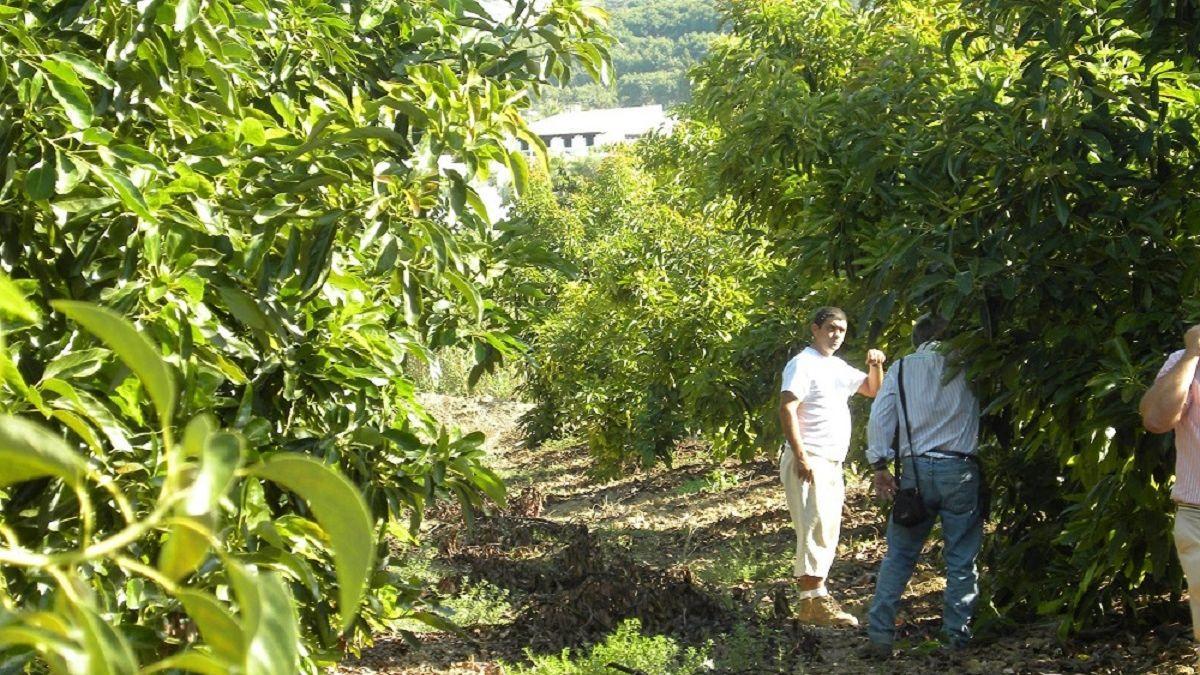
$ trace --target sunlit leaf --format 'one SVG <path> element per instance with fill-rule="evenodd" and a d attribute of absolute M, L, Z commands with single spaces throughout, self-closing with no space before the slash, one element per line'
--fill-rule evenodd
<path fill-rule="evenodd" d="M 0 271 L 0 314 L 6 314 L 30 322 L 38 321 L 40 315 L 36 307 L 26 299 L 25 295 L 5 272 Z"/>
<path fill-rule="evenodd" d="M 352 484 L 338 472 L 311 458 L 299 454 L 274 454 L 261 464 L 248 468 L 248 473 L 274 482 L 296 493 L 307 502 L 322 529 L 328 534 L 338 580 L 338 604 L 342 630 L 348 629 L 358 612 L 374 562 L 374 533 L 371 516 L 362 497 Z"/>
<path fill-rule="evenodd" d="M 84 302 L 59 300 L 51 303 L 53 307 L 81 325 L 89 332 L 96 336 L 124 362 L 141 380 L 154 404 L 163 423 L 169 423 L 173 415 L 176 394 L 174 382 L 170 369 L 153 345 L 126 320 L 111 310 Z"/>
<path fill-rule="evenodd" d="M 79 483 L 86 472 L 86 462 L 59 437 L 40 425 L 17 417 L 0 416 L 0 487 L 44 476 L 53 476 L 74 484 Z"/>
<path fill-rule="evenodd" d="M 83 129 L 91 125 L 94 111 L 88 92 L 76 73 L 73 65 L 68 61 L 59 61 L 47 60 L 41 65 L 47 71 L 47 84 L 52 95 L 62 107 L 63 112 L 75 127 Z"/>
<path fill-rule="evenodd" d="M 181 589 L 176 595 L 190 618 L 194 621 L 205 643 L 217 656 L 236 663 L 241 661 L 245 652 L 245 644 L 241 627 L 231 612 L 222 605 L 214 596 L 202 591 L 187 589 Z"/>

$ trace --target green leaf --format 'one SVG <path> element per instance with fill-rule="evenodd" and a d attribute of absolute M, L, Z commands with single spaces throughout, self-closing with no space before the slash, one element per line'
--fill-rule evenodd
<path fill-rule="evenodd" d="M 104 433 L 110 446 L 116 451 L 122 453 L 132 452 L 132 446 L 126 436 L 126 429 L 119 424 L 108 409 L 89 393 L 77 390 L 64 380 L 49 378 L 41 381 L 39 385 L 42 390 L 54 393 L 61 397 L 54 405 L 65 406 L 86 418 Z"/>
<path fill-rule="evenodd" d="M 151 211 L 140 189 L 130 181 L 126 175 L 109 167 L 98 167 L 95 172 L 105 184 L 115 192 L 127 209 L 147 222 L 158 224 L 158 219 Z"/>
<path fill-rule="evenodd" d="M 208 414 L 202 414 L 194 417 L 185 428 L 183 436 L 183 447 L 185 457 L 200 458 L 204 453 L 206 441 L 212 433 L 216 432 L 218 428 L 216 418 Z"/>
<path fill-rule="evenodd" d="M 76 626 L 80 629 L 81 642 L 87 655 L 88 665 L 86 672 L 90 675 L 134 675 L 138 669 L 137 661 L 129 644 L 112 623 L 106 620 L 90 607 L 75 602 L 73 606 Z"/>
<path fill-rule="evenodd" d="M 77 434 L 88 446 L 95 455 L 103 459 L 107 459 L 107 452 L 93 429 L 80 417 L 74 413 L 66 410 L 53 410 L 50 414 L 53 418 L 58 420 Z"/>
<path fill-rule="evenodd" d="M 514 149 L 509 151 L 507 157 L 508 161 L 508 165 L 513 175 L 514 184 L 519 195 L 524 195 L 528 193 L 529 179 L 529 169 L 524 155 L 518 150 Z"/>
<path fill-rule="evenodd" d="M 68 195 L 87 175 L 88 164 L 79 160 L 70 154 L 60 151 L 56 151 L 56 173 L 54 185 L 54 192 L 59 195 Z"/>
<path fill-rule="evenodd" d="M 448 269 L 445 273 L 446 277 L 468 304 L 474 317 L 476 322 L 482 322 L 484 315 L 484 306 L 483 299 L 475 285 L 471 283 L 455 272 Z"/>
<path fill-rule="evenodd" d="M 40 314 L 35 306 L 27 301 L 24 294 L 8 275 L 0 270 L 0 312 L 32 323 L 40 320 Z"/>
<path fill-rule="evenodd" d="M 277 573 L 269 572 L 259 573 L 248 567 L 236 563 L 228 566 L 229 578 L 241 604 L 242 632 L 248 640 L 244 654 L 246 675 L 269 675 L 298 672 L 298 649 L 299 634 L 294 608 L 294 598 Z"/>
<path fill-rule="evenodd" d="M 176 399 L 176 390 L 170 369 L 155 347 L 125 319 L 111 310 L 84 302 L 59 300 L 51 303 L 54 308 L 63 313 L 97 337 L 123 361 L 141 380 L 157 411 L 161 424 L 169 424 L 172 418 Z"/>
<path fill-rule="evenodd" d="M 437 630 L 449 633 L 462 635 L 464 633 L 463 629 L 451 620 L 443 616 L 431 612 L 423 611 L 417 611 L 404 615 L 407 618 L 419 621 Z"/>
<path fill-rule="evenodd" d="M 415 274 L 406 267 L 400 274 L 403 288 L 405 320 L 408 325 L 416 325 L 422 314 L 422 304 L 421 285 Z"/>
<path fill-rule="evenodd" d="M 52 96 L 58 101 L 71 124 L 77 128 L 81 129 L 90 128 L 94 113 L 93 107 L 88 93 L 76 73 L 73 65 L 66 61 L 47 60 L 41 64 L 47 74 L 47 82 Z"/>
<path fill-rule="evenodd" d="M 318 523 L 329 536 L 339 589 L 339 607 L 342 631 L 349 629 L 356 617 L 372 570 L 375 545 L 371 516 L 362 497 L 352 483 L 336 470 L 310 457 L 294 454 L 277 454 L 248 470 L 249 474 L 270 480 L 296 493 L 307 502 Z"/>
<path fill-rule="evenodd" d="M 55 176 L 55 167 L 52 160 L 48 162 L 46 157 L 32 166 L 26 173 L 24 185 L 28 198 L 33 201 L 47 200 L 54 194 Z"/>
<path fill-rule="evenodd" d="M 1060 224 L 1065 226 L 1069 220 L 1070 209 L 1066 201 L 1063 197 L 1057 184 L 1053 182 L 1052 187 L 1052 193 L 1055 211 Z"/>
<path fill-rule="evenodd" d="M 236 319 L 248 327 L 257 330 L 270 331 L 271 325 L 267 317 L 253 297 L 241 290 L 233 287 L 221 286 L 218 291 L 230 311 Z"/>
<path fill-rule="evenodd" d="M 48 364 L 42 374 L 42 382 L 57 378 L 68 378 L 75 377 L 86 378 L 94 375 L 96 371 L 100 369 L 110 352 L 104 348 L 91 348 L 62 354 Z"/>
<path fill-rule="evenodd" d="M 178 581 L 194 571 L 204 560 L 210 548 L 208 539 L 201 531 L 207 531 L 205 524 L 196 519 L 188 518 L 186 523 L 178 522 L 172 523 L 160 550 L 157 567 L 164 576 L 173 581 Z"/>
<path fill-rule="evenodd" d="M 208 435 L 203 447 L 200 469 L 191 487 L 183 506 L 186 514 L 195 518 L 207 517 L 216 509 L 221 498 L 226 492 L 232 482 L 235 472 L 241 461 L 243 446 L 241 436 L 235 433 L 219 431 Z"/>
<path fill-rule="evenodd" d="M 166 671 L 183 671 L 197 673 L 204 675 L 227 675 L 236 669 L 234 663 L 203 652 L 193 651 L 184 651 L 145 667 L 140 672 L 144 675 Z M 234 630 L 241 629 L 234 623 Z"/>
<path fill-rule="evenodd" d="M 341 212 L 335 212 L 322 217 L 325 222 L 321 226 L 307 251 L 307 258 L 301 283 L 301 291 L 306 292 L 315 286 L 328 269 L 333 245 L 337 231 L 337 219 L 341 216 Z"/>
<path fill-rule="evenodd" d="M 85 460 L 70 448 L 61 438 L 42 426 L 17 417 L 5 415 L 0 417 L 0 487 L 44 476 L 58 477 L 73 485 L 78 484 L 86 473 L 87 466 Z"/>
<path fill-rule="evenodd" d="M 50 58 L 54 60 L 63 62 L 79 76 L 107 88 L 116 88 L 116 82 L 109 77 L 100 66 L 78 55 L 64 52 L 54 53 Z"/>
<path fill-rule="evenodd" d="M 199 566 L 208 554 L 210 544 L 204 533 L 213 530 L 217 523 L 217 510 L 221 498 L 228 490 L 241 459 L 242 441 L 240 435 L 222 431 L 210 431 L 201 443 L 196 437 L 212 423 L 205 415 L 193 420 L 185 431 L 184 451 L 200 442 L 201 464 L 181 508 L 182 515 L 187 521 L 173 523 L 160 553 L 158 567 L 166 577 L 176 581 L 189 574 Z"/>
<path fill-rule="evenodd" d="M 178 32 L 182 32 L 192 25 L 197 20 L 199 13 L 200 0 L 180 0 L 176 6 L 176 11 L 174 23 L 174 30 Z"/>
<path fill-rule="evenodd" d="M 83 650 L 75 643 L 56 631 L 35 626 L 46 614 L 38 612 L 41 616 L 23 623 L 14 623 L 0 627 L 0 643 L 7 648 L 23 645 L 50 655 L 54 655 L 72 664 L 82 663 L 86 665 L 87 657 Z M 56 675 L 65 670 L 51 670 Z M 62 621 L 56 614 L 52 619 Z"/>
<path fill-rule="evenodd" d="M 956 274 L 955 281 L 958 292 L 961 296 L 966 296 L 970 294 L 973 286 L 973 276 L 970 270 L 966 270 Z"/>
<path fill-rule="evenodd" d="M 50 204 L 55 216 L 66 222 L 74 221 L 107 209 L 118 203 L 118 199 L 111 197 L 100 197 L 96 198 L 85 198 L 58 200 Z"/>
<path fill-rule="evenodd" d="M 205 592 L 191 589 L 180 589 L 175 595 L 179 599 L 188 615 L 195 623 L 205 643 L 220 657 L 236 662 L 240 662 L 245 651 L 245 641 L 242 630 L 232 613 L 227 609 L 213 596 Z"/>
<path fill-rule="evenodd" d="M 480 465 L 473 468 L 472 478 L 475 485 L 484 491 L 493 502 L 503 508 L 506 503 L 506 490 L 503 481 L 493 472 L 485 466 Z"/>
<path fill-rule="evenodd" d="M 245 142 L 258 147 L 265 145 L 267 141 L 264 128 L 262 122 L 255 118 L 249 117 L 242 120 L 239 126 L 239 131 L 242 137 Z"/>

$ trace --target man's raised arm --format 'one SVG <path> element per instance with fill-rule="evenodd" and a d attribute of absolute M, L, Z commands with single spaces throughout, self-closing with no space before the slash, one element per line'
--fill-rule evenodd
<path fill-rule="evenodd" d="M 885 355 L 881 350 L 873 349 L 869 349 L 866 358 L 866 363 L 868 367 L 868 375 L 856 392 L 873 399 L 879 391 L 882 384 L 883 376 L 883 365 L 886 359 Z"/>
<path fill-rule="evenodd" d="M 1164 433 L 1173 430 L 1181 418 L 1185 407 L 1190 386 L 1195 376 L 1197 364 L 1200 363 L 1200 325 L 1194 325 L 1185 333 L 1185 349 L 1178 361 L 1160 376 L 1141 399 L 1139 409 L 1145 428 L 1152 433 Z"/>

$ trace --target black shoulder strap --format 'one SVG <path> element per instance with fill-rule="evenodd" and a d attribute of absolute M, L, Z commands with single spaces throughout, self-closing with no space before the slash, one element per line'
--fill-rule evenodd
<path fill-rule="evenodd" d="M 906 399 L 904 386 L 903 367 L 904 357 L 897 362 L 897 382 L 900 404 L 894 447 L 895 469 L 897 479 L 899 479 L 902 469 L 902 464 L 900 456 L 900 421 L 902 417 L 910 448 L 909 454 L 914 460 L 914 472 L 916 476 L 915 448 L 913 447 L 911 429 L 906 409 Z"/>

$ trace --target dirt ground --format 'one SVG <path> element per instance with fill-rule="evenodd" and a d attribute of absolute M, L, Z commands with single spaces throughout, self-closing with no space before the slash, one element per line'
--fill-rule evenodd
<path fill-rule="evenodd" d="M 397 635 L 379 635 L 373 648 L 339 668 L 341 673 L 500 673 L 497 662 L 522 663 L 525 648 L 544 655 L 601 641 L 623 618 L 638 617 L 647 634 L 666 634 L 686 645 L 711 645 L 712 672 L 773 673 L 1192 673 L 1195 657 L 1185 620 L 1139 631 L 1111 630 L 1084 640 L 1058 641 L 1051 625 L 1020 625 L 985 631 L 967 651 L 947 654 L 933 648 L 940 625 L 942 581 L 938 544 L 929 543 L 901 606 L 897 657 L 883 663 L 858 656 L 866 640 L 863 630 L 800 626 L 792 617 L 796 591 L 787 582 L 794 539 L 774 461 L 713 464 L 699 447 L 681 449 L 674 464 L 600 483 L 592 476 L 585 446 L 569 442 L 522 448 L 515 422 L 526 407 L 517 403 L 430 397 L 425 401 L 441 419 L 453 420 L 464 429 L 488 431 L 491 463 L 510 483 L 510 507 L 465 529 L 451 508 L 427 524 L 426 539 L 440 571 L 439 589 L 448 599 L 471 584 L 485 582 L 504 591 L 509 607 L 500 619 L 469 626 L 461 633 L 419 632 L 417 648 Z M 866 480 L 849 475 L 842 536 L 828 586 L 848 610 L 863 619 L 884 549 L 882 516 L 870 500 Z"/>

